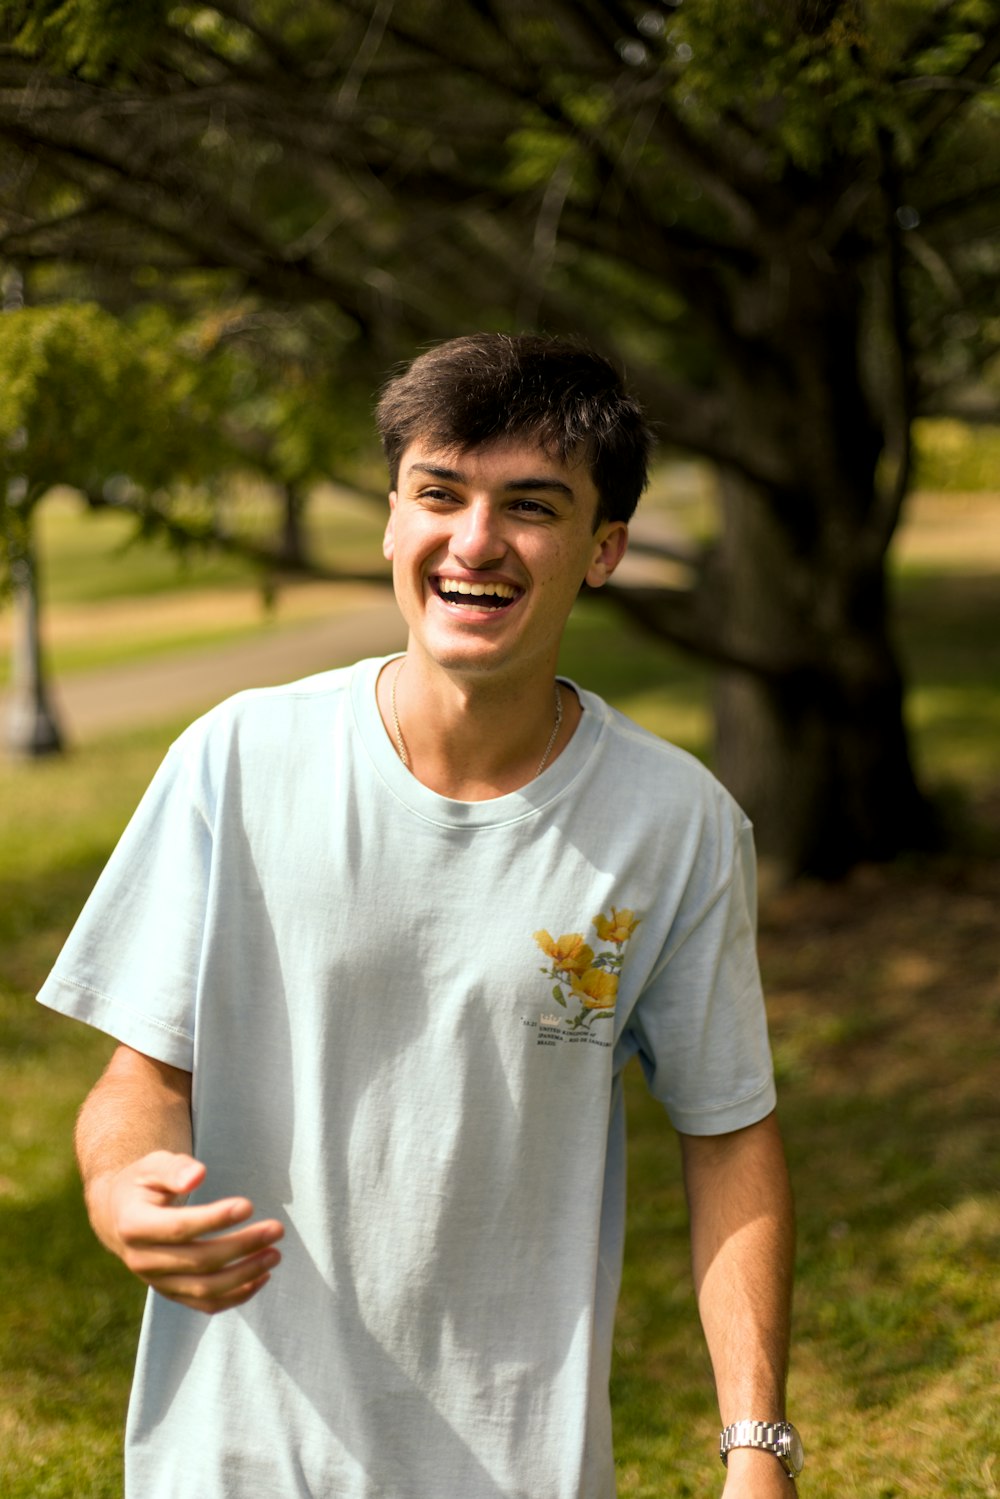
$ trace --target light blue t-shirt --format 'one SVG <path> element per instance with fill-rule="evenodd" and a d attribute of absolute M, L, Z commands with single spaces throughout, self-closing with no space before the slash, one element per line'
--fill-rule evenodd
<path fill-rule="evenodd" d="M 259 1215 L 284 1221 L 283 1264 L 250 1304 L 211 1318 L 149 1295 L 125 1444 L 128 1496 L 144 1499 L 611 1499 L 615 1489 L 607 1379 L 622 1249 L 624 1195 L 621 1069 L 635 1053 L 678 1130 L 709 1135 L 752 1124 L 771 1111 L 775 1100 L 755 949 L 750 825 L 703 766 L 581 691 L 584 715 L 569 746 L 543 774 L 516 792 L 478 804 L 450 801 L 425 788 L 401 765 L 376 709 L 377 659 L 275 689 L 244 692 L 199 720 L 174 744 L 88 902 L 39 998 L 158 1059 L 193 1071 L 194 1153 L 209 1169 L 196 1200 L 247 1194 Z"/>

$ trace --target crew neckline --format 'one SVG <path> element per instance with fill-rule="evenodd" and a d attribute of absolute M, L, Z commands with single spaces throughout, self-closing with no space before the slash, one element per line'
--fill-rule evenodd
<path fill-rule="evenodd" d="M 376 697 L 376 683 L 383 666 L 404 654 L 398 652 L 357 663 L 352 672 L 351 693 L 355 724 L 372 764 L 389 791 L 415 815 L 439 825 L 453 827 L 488 827 L 512 823 L 534 815 L 563 794 L 581 772 L 603 730 L 605 720 L 602 701 L 561 674 L 557 680 L 577 693 L 583 712 L 570 741 L 556 759 L 541 774 L 514 791 L 482 801 L 468 802 L 445 797 L 425 786 L 402 763 L 381 719 Z"/>

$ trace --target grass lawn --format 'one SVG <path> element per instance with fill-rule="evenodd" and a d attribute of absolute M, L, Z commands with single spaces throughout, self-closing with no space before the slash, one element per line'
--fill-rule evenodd
<path fill-rule="evenodd" d="M 0 953 L 0 1250 L 5 1268 L 0 1309 L 0 1492 L 12 1499 L 50 1499 L 54 1495 L 109 1499 L 120 1494 L 121 1426 L 142 1296 L 92 1238 L 83 1211 L 70 1144 L 73 1119 L 89 1080 L 96 1076 L 111 1049 L 107 1039 L 45 1013 L 31 999 L 127 816 L 162 754 L 164 735 L 123 737 L 66 759 L 29 766 L 0 766 Z"/>
<path fill-rule="evenodd" d="M 918 548 L 904 561 L 899 584 L 900 635 L 915 685 L 910 705 L 920 762 L 935 782 L 964 792 L 965 843 L 950 856 L 859 870 L 841 886 L 803 885 L 770 900 L 762 913 L 761 942 L 784 1124 L 800 1215 L 791 1410 L 806 1439 L 808 1460 L 799 1493 L 812 1499 L 895 1499 L 934 1495 L 987 1499 L 1000 1493 L 996 1401 L 1000 1211 L 996 1167 L 1000 1107 L 994 1065 L 1000 1008 L 1000 785 L 995 684 L 1000 677 L 1000 573 L 981 552 L 940 566 Z M 119 1452 L 142 1291 L 91 1238 L 69 1149 L 73 1115 L 111 1043 L 34 1005 L 32 996 L 178 723 L 151 731 L 108 737 L 59 761 L 0 767 L 0 1237 L 5 1289 L 0 1304 L 0 1492 L 8 1499 L 117 1499 L 121 1492 Z M 637 1072 L 629 1077 L 630 1193 L 628 1260 L 618 1323 L 614 1385 L 620 1494 L 638 1499 L 682 1499 L 721 1491 L 714 1398 L 693 1302 L 677 1151 Z M 658 731 L 704 755 L 709 750 L 705 676 L 682 657 L 625 630 L 609 609 L 580 610 L 567 639 L 563 666 Z M 235 585 L 218 575 L 200 586 L 217 596 Z"/>

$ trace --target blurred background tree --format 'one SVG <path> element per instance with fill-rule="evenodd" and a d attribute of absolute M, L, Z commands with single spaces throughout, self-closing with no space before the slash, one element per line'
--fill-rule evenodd
<path fill-rule="evenodd" d="M 17 616 L 13 647 L 12 704 L 7 742 L 16 754 L 35 755 L 59 750 L 63 741 L 46 682 L 39 627 L 39 560 L 34 517 L 40 500 L 57 484 L 73 485 L 96 503 L 127 503 L 140 514 L 154 512 L 159 493 L 232 466 L 235 459 L 214 418 L 219 404 L 204 363 L 193 359 L 164 335 L 163 318 L 145 319 L 143 329 L 128 328 L 97 305 L 61 302 L 42 308 L 26 308 L 8 280 L 5 310 L 0 328 L 0 449 L 4 487 L 0 509 L 0 560 Z"/>
<path fill-rule="evenodd" d="M 33 309 L 23 305 L 20 276 L 14 271 L 6 283 L 5 316 L 0 328 L 0 446 L 5 484 L 0 501 L 0 591 L 10 591 L 17 622 L 13 635 L 12 706 L 6 740 L 14 754 L 44 754 L 62 749 L 63 739 L 49 691 L 41 642 L 37 507 L 58 485 L 75 488 L 93 511 L 112 508 L 135 518 L 134 538 L 159 538 L 179 552 L 211 548 L 232 551 L 259 564 L 266 594 L 275 570 L 337 576 L 308 557 L 301 521 L 308 488 L 337 474 L 337 463 L 356 448 L 367 417 L 348 392 L 330 390 L 310 345 L 280 320 L 234 308 L 221 317 L 211 306 L 194 320 L 181 320 L 162 304 L 140 305 L 121 318 L 94 304 L 59 300 Z M 259 530 L 240 525 L 239 506 L 232 503 L 234 480 L 250 474 L 265 478 L 280 503 L 276 543 L 260 539 Z"/>
<path fill-rule="evenodd" d="M 253 359 L 251 330 L 269 329 L 263 448 L 304 477 L 355 448 L 348 434 L 389 365 L 425 341 L 473 328 L 538 328 L 579 334 L 627 365 L 667 447 L 711 459 L 719 475 L 720 525 L 712 544 L 690 562 L 690 587 L 615 590 L 616 602 L 656 631 L 717 665 L 717 770 L 749 811 L 761 852 L 778 873 L 834 873 L 921 843 L 931 832 L 928 808 L 913 776 L 903 718 L 903 685 L 891 638 L 885 558 L 908 486 L 913 420 L 941 411 L 997 420 L 1000 0 L 226 0 L 212 5 L 145 4 L 139 14 L 117 0 L 7 0 L 0 7 L 0 255 L 28 267 L 40 301 L 81 291 L 121 312 L 140 300 L 161 300 L 179 316 L 217 319 L 232 357 Z"/>

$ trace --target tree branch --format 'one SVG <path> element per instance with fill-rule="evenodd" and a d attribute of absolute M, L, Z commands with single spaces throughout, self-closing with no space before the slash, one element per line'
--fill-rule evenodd
<path fill-rule="evenodd" d="M 238 271 L 253 285 L 292 302 L 318 296 L 331 301 L 363 332 L 368 333 L 368 320 L 354 283 L 341 279 L 306 255 L 293 260 L 264 238 L 252 222 L 223 209 L 217 197 L 208 199 L 203 183 L 187 182 L 181 165 L 171 167 L 171 178 L 132 162 L 119 160 L 107 149 L 23 132 L 7 124 L 0 132 L 20 148 L 54 164 L 61 175 L 133 224 L 186 249 L 191 254 L 191 264 Z M 185 204 L 179 195 L 185 189 L 189 198 Z M 97 172 L 101 180 L 95 184 L 92 173 Z"/>
<path fill-rule="evenodd" d="M 300 62 L 296 54 L 286 47 L 280 35 L 264 25 L 257 17 L 248 12 L 248 8 L 237 0 L 212 0 L 212 7 L 217 13 L 239 25 L 254 38 L 270 59 L 285 72 L 300 77 Z"/>
<path fill-rule="evenodd" d="M 180 551 L 194 547 L 207 547 L 250 562 L 270 574 L 301 577 L 323 582 L 376 584 L 389 587 L 392 581 L 389 570 L 333 569 L 308 559 L 290 559 L 267 547 L 224 530 L 215 521 L 199 524 L 181 521 L 145 498 L 109 497 L 99 492 L 83 491 L 87 503 L 94 509 L 116 511 L 133 516 L 141 522 L 140 534 L 159 535 Z"/>
<path fill-rule="evenodd" d="M 505 23 L 507 14 L 493 4 L 477 6 L 477 11 L 488 21 L 509 57 L 519 65 L 516 71 L 501 64 L 490 69 L 477 59 L 456 59 L 449 49 L 442 47 L 439 37 L 429 39 L 400 24 L 394 16 L 388 28 L 408 45 L 426 49 L 439 58 L 472 73 L 494 89 L 538 110 L 591 152 L 596 166 L 608 181 L 618 179 L 618 165 L 605 140 L 596 131 L 568 112 L 562 96 L 552 89 L 550 71 L 535 58 L 527 56 Z M 684 149 L 687 164 L 706 174 L 705 190 L 717 194 L 719 203 L 747 235 L 752 226 L 757 239 L 755 215 L 729 184 L 730 175 L 713 159 L 707 146 L 701 147 L 674 115 L 671 127 L 671 138 L 678 151 Z M 634 184 L 626 184 L 625 189 L 647 223 L 656 224 L 657 217 L 651 206 L 643 201 Z M 619 113 L 631 115 L 635 102 L 633 89 L 623 97 L 619 89 Z M 718 244 L 709 236 L 693 236 L 708 254 L 730 247 Z M 662 78 L 656 78 L 654 95 L 660 112 L 664 110 Z M 612 46 L 610 54 L 617 69 L 622 65 Z M 606 70 L 602 74 L 603 82 L 612 83 Z M 567 67 L 567 58 L 561 58 L 561 67 Z"/>
<path fill-rule="evenodd" d="M 996 24 L 986 32 L 983 44 L 954 78 L 952 90 L 948 92 L 937 92 L 915 116 L 919 127 L 914 144 L 915 153 L 926 146 L 948 121 L 966 105 L 977 90 L 963 86 L 982 83 L 1000 59 L 1000 24 Z"/>
<path fill-rule="evenodd" d="M 735 648 L 722 642 L 714 623 L 714 614 L 699 590 L 635 587 L 609 583 L 601 591 L 617 608 L 659 640 L 666 640 L 687 652 L 720 667 L 741 671 L 762 679 L 782 681 L 815 669 L 804 655 L 791 648 L 784 658 L 765 655 L 748 648 Z"/>
<path fill-rule="evenodd" d="M 889 369 L 882 419 L 885 436 L 885 451 L 893 467 L 891 480 L 875 481 L 871 512 L 860 538 L 869 568 L 878 567 L 896 529 L 909 486 L 912 458 L 912 430 L 915 396 L 909 313 L 901 270 L 903 254 L 902 235 L 892 210 L 899 195 L 893 177 L 891 142 L 884 135 L 879 142 L 883 173 L 882 214 L 887 245 L 887 264 L 885 268 L 885 295 L 888 303 L 885 330 Z"/>

